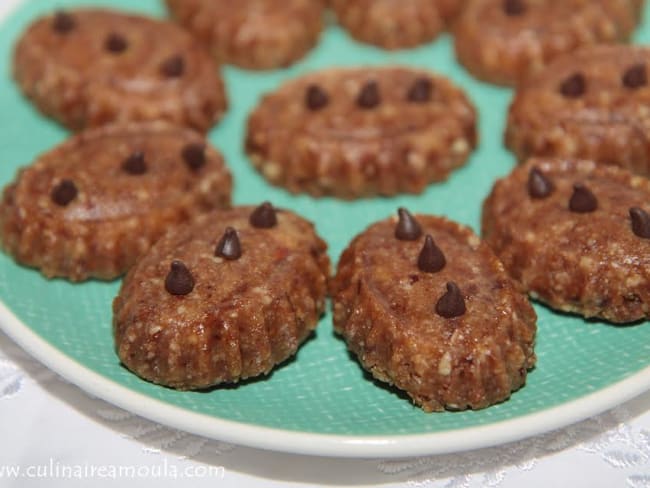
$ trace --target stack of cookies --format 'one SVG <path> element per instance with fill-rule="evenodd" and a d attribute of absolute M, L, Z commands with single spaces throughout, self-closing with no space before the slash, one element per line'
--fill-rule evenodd
<path fill-rule="evenodd" d="M 127 368 L 148 381 L 178 389 L 200 389 L 262 375 L 295 354 L 316 327 L 324 311 L 328 293 L 332 298 L 334 328 L 371 375 L 406 392 L 423 411 L 479 409 L 504 401 L 524 384 L 536 361 L 534 346 L 538 320 L 527 296 L 558 310 L 621 324 L 650 318 L 650 89 L 648 82 L 650 49 L 625 45 L 641 17 L 642 0 L 465 0 L 329 0 L 337 21 L 355 40 L 388 50 L 412 48 L 432 41 L 446 29 L 454 35 L 457 59 L 473 76 L 490 83 L 516 87 L 504 139 L 521 164 L 496 184 L 483 206 L 482 239 L 466 227 L 439 216 L 411 213 L 401 206 L 393 217 L 371 224 L 349 243 L 332 278 L 326 244 L 307 219 L 269 203 L 231 207 L 232 178 L 223 157 L 205 136 L 227 111 L 226 88 L 219 72 L 222 62 L 253 71 L 289 67 L 315 47 L 324 28 L 325 0 L 165 0 L 174 22 L 100 9 L 58 11 L 31 24 L 14 47 L 14 76 L 22 91 L 40 111 L 76 133 L 19 171 L 0 199 L 0 244 L 18 263 L 39 269 L 47 278 L 111 280 L 126 275 L 113 306 L 113 329 L 118 358 Z M 478 144 L 477 112 L 467 92 L 443 75 L 423 68 L 393 66 L 331 67 L 292 78 L 263 96 L 249 115 L 242 144 L 253 166 L 268 182 L 296 194 L 352 200 L 421 193 L 467 163 Z"/>

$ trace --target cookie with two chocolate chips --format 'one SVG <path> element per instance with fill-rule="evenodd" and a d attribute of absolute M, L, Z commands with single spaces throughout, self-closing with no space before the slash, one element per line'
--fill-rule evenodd
<path fill-rule="evenodd" d="M 521 162 L 532 156 L 590 159 L 600 163 L 623 167 L 641 175 L 650 176 L 650 85 L 648 81 L 650 66 L 650 48 L 637 46 L 597 46 L 584 49 L 556 60 L 542 73 L 531 78 L 518 89 L 509 111 L 505 142 Z"/>
<path fill-rule="evenodd" d="M 398 193 L 421 193 L 430 182 L 445 180 L 451 172 L 465 163 L 477 143 L 475 110 L 464 92 L 446 79 L 427 71 L 403 67 L 329 69 L 309 74 L 287 82 L 261 100 L 248 119 L 246 149 L 253 164 L 271 183 L 284 187 L 294 193 L 308 193 L 314 196 L 330 195 L 348 199 L 378 195 L 394 195 Z"/>
<path fill-rule="evenodd" d="M 614 43 L 627 41 L 640 19 L 642 0 L 469 0 L 454 27 L 456 55 L 459 61 L 477 78 L 493 83 L 507 85 L 517 85 L 531 75 L 542 71 L 547 64 L 560 55 L 573 52 L 580 47 L 603 43 Z"/>
<path fill-rule="evenodd" d="M 490 248 L 469 229 L 444 218 L 426 215 L 413 215 L 401 208 L 398 216 L 375 223 L 354 238 L 340 258 L 337 273 L 330 286 L 334 310 L 334 328 L 346 341 L 349 349 L 356 354 L 362 366 L 376 378 L 402 389 L 425 411 L 479 409 L 505 400 L 525 383 L 528 370 L 534 366 L 536 359 L 533 349 L 536 330 L 536 315 L 526 297 L 518 289 Z"/>
<path fill-rule="evenodd" d="M 178 389 L 200 389 L 269 373 L 272 368 L 294 354 L 316 326 L 324 309 L 329 265 L 325 242 L 318 237 L 311 223 L 290 211 L 277 209 L 267 202 L 257 207 L 241 207 L 204 214 L 191 223 L 173 228 L 144 255 L 127 275 L 113 304 L 114 317 L 113 326 L 117 353 L 124 365 L 144 379 Z"/>
<path fill-rule="evenodd" d="M 124 273 L 168 228 L 204 212 L 229 205 L 232 183 L 230 174 L 220 153 L 208 144 L 202 135 L 192 130 L 179 128 L 159 122 L 155 123 L 107 126 L 82 132 L 40 156 L 30 165 L 20 170 L 15 180 L 6 187 L 0 201 L 0 245 L 21 264 L 38 268 L 47 277 L 65 277 L 75 282 L 91 278 L 112 279 Z"/>
<path fill-rule="evenodd" d="M 190 35 L 173 23 L 108 10 L 80 9 L 57 13 L 37 19 L 27 29 L 16 43 L 13 62 L 14 76 L 23 91 L 42 112 L 74 130 L 120 122 L 161 120 L 205 132 L 224 114 L 227 104 L 224 86 L 217 66 L 204 48 L 196 43 Z"/>
<path fill-rule="evenodd" d="M 620 168 L 604 166 L 588 160 L 534 159 L 516 168 L 510 175 L 498 181 L 483 206 L 482 227 L 483 236 L 511 274 L 531 296 L 555 309 L 619 323 L 650 318 L 650 181 Z"/>

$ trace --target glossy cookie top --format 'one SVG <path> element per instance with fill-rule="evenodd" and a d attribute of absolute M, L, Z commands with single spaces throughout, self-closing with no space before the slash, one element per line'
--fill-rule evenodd
<path fill-rule="evenodd" d="M 584 49 L 555 61 L 542 73 L 530 79 L 518 91 L 510 109 L 507 142 L 519 156 L 541 155 L 588 158 L 625 167 L 641 174 L 650 174 L 650 147 L 648 143 L 650 136 L 650 48 L 623 46 L 598 46 Z"/>
<path fill-rule="evenodd" d="M 29 96 L 35 98 L 48 96 L 55 99 L 39 100 L 45 110 L 76 129 L 85 126 L 94 126 L 113 121 L 162 119 L 206 131 L 221 114 L 226 106 L 222 83 L 213 60 L 187 33 L 172 23 L 139 16 L 98 9 L 79 9 L 43 17 L 32 23 L 19 40 L 15 48 L 14 67 L 15 76 Z M 40 89 L 32 85 L 40 81 Z"/>
<path fill-rule="evenodd" d="M 272 137 L 299 133 L 313 138 L 317 144 L 338 141 L 355 143 L 397 138 L 425 130 L 431 130 L 438 126 L 473 127 L 475 112 L 463 92 L 449 81 L 426 71 L 398 68 L 371 68 L 331 69 L 309 74 L 288 82 L 275 91 L 266 95 L 251 116 L 249 124 L 259 130 L 267 130 Z"/>
<path fill-rule="evenodd" d="M 34 164 L 21 170 L 14 186 L 12 204 L 34 219 L 59 218 L 69 222 L 105 222 L 151 215 L 179 205 L 189 199 L 210 208 L 212 200 L 224 200 L 221 204 L 227 203 L 231 185 L 231 177 L 220 153 L 208 145 L 200 134 L 190 130 L 169 126 L 163 123 L 149 123 L 106 127 L 83 132 L 39 157 Z M 216 187 L 219 191 L 211 195 Z"/>

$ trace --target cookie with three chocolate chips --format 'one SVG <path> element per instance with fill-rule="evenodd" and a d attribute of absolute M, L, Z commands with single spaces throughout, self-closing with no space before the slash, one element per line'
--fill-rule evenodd
<path fill-rule="evenodd" d="M 648 81 L 650 66 L 650 47 L 622 46 L 592 46 L 556 60 L 542 73 L 531 78 L 519 88 L 510 107 L 505 142 L 521 162 L 531 156 L 578 158 L 589 159 L 601 163 L 624 167 L 638 174 L 650 176 L 650 85 Z"/>
<path fill-rule="evenodd" d="M 483 236 L 511 274 L 531 296 L 555 309 L 619 323 L 636 321 L 650 317 L 650 180 L 632 174 L 626 170 L 585 160 L 535 159 L 515 168 L 510 175 L 498 181 L 483 206 L 482 227 Z"/>
<path fill-rule="evenodd" d="M 317 43 L 323 26 L 324 0 L 165 0 L 171 13 L 180 24 L 191 32 L 208 48 L 218 62 L 231 64 L 250 69 L 272 69 L 287 66 L 301 58 Z"/>
<path fill-rule="evenodd" d="M 34 163 L 20 170 L 15 180 L 5 188 L 0 203 L 0 245 L 21 264 L 38 268 L 46 277 L 65 277 L 75 282 L 91 278 L 112 279 L 126 272 L 136 259 L 171 226 L 187 220 L 200 213 L 230 205 L 231 177 L 221 155 L 197 131 L 156 123 L 115 125 L 84 131 L 37 158 Z"/>
<path fill-rule="evenodd" d="M 454 28 L 456 54 L 459 61 L 477 78 L 493 83 L 507 85 L 516 85 L 531 75 L 542 71 L 549 62 L 560 55 L 573 52 L 579 47 L 603 43 L 613 43 L 627 41 L 640 19 L 643 0 L 476 0 L 469 0 Z"/>
<path fill-rule="evenodd" d="M 397 49 L 413 47 L 430 41 L 448 27 L 462 7 L 464 0 L 331 0 L 331 5 L 341 25 L 345 27 L 353 37 L 360 41 L 376 45 L 386 49 Z"/>
<path fill-rule="evenodd" d="M 117 122 L 162 120 L 206 132 L 223 115 L 227 104 L 224 86 L 217 66 L 204 48 L 182 29 L 172 23 L 139 16 L 98 9 L 80 9 L 60 12 L 37 19 L 27 29 L 16 43 L 13 62 L 14 76 L 23 91 L 41 111 L 74 130 Z"/>
<path fill-rule="evenodd" d="M 256 207 L 241 207 L 204 214 L 189 224 L 173 228 L 144 255 L 128 274 L 113 304 L 113 326 L 117 354 L 125 366 L 145 380 L 179 389 L 200 389 L 269 373 L 273 367 L 293 355 L 314 329 L 324 309 L 329 265 L 325 243 L 318 237 L 311 223 L 290 211 L 277 209 L 268 202 Z"/>
<path fill-rule="evenodd" d="M 375 223 L 354 238 L 340 258 L 337 273 L 331 284 L 330 291 L 333 298 L 334 328 L 346 341 L 349 349 L 356 354 L 362 366 L 376 378 L 402 389 L 425 411 L 479 409 L 505 400 L 525 383 L 527 371 L 535 365 L 534 342 L 536 331 L 536 315 L 524 294 L 519 291 L 493 252 L 468 228 L 443 218 L 427 215 L 411 215 L 406 209 L 399 209 L 398 216 Z"/>
<path fill-rule="evenodd" d="M 272 183 L 284 187 L 294 193 L 305 192 L 314 196 L 331 195 L 347 199 L 377 195 L 393 195 L 399 193 L 421 193 L 430 182 L 445 180 L 450 172 L 464 164 L 477 143 L 475 110 L 463 91 L 446 79 L 427 71 L 403 67 L 381 68 L 343 68 L 318 71 L 287 82 L 273 92 L 265 95 L 249 117 L 245 148 L 254 166 Z"/>

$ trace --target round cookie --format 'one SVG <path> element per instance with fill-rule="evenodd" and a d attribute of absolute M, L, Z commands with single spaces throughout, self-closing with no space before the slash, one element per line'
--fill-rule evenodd
<path fill-rule="evenodd" d="M 38 268 L 47 277 L 66 277 L 74 282 L 89 278 L 112 279 L 126 272 L 140 254 L 148 249 L 170 226 L 212 209 L 230 205 L 231 177 L 221 155 L 207 144 L 200 134 L 191 130 L 169 126 L 162 122 L 103 127 L 82 132 L 37 158 L 33 164 L 20 170 L 15 181 L 5 188 L 0 205 L 0 242 L 5 251 L 22 264 Z"/>
<path fill-rule="evenodd" d="M 589 160 L 532 159 L 527 164 L 518 167 L 508 176 L 496 183 L 483 208 L 482 229 L 485 239 L 502 261 L 509 272 L 531 296 L 559 310 L 619 323 L 630 322 L 650 317 L 650 181 L 619 168 L 599 165 Z"/>
<path fill-rule="evenodd" d="M 536 314 L 525 296 L 519 292 L 492 251 L 470 229 L 440 217 L 421 215 L 413 216 L 401 208 L 398 217 L 375 223 L 355 238 L 341 256 L 337 273 L 331 284 L 335 330 L 342 335 L 365 369 L 378 379 L 405 391 L 424 411 L 479 409 L 507 399 L 511 393 L 524 385 L 528 369 L 534 366 L 536 359 L 533 348 L 536 331 Z"/>
<path fill-rule="evenodd" d="M 302 57 L 316 45 L 323 26 L 324 0 L 165 0 L 169 10 L 179 23 L 188 29 L 209 48 L 214 57 L 221 63 L 227 63 L 250 69 L 271 69 L 288 66 Z"/>
<path fill-rule="evenodd" d="M 582 49 L 571 55 L 564 56 L 551 63 L 545 71 L 531 78 L 519 88 L 510 109 L 504 141 L 521 162 L 532 156 L 579 158 L 624 167 L 638 174 L 650 176 L 650 86 L 647 81 L 650 68 L 650 48 L 623 46 L 597 46 Z"/>
<path fill-rule="evenodd" d="M 596 2 L 592 0 L 469 0 L 454 29 L 456 54 L 460 62 L 477 78 L 493 83 L 505 85 L 516 85 L 530 75 L 539 72 L 553 59 L 559 55 L 574 51 L 581 46 L 603 43 L 613 43 L 627 40 L 640 18 L 640 0 L 604 0 Z"/>
<path fill-rule="evenodd" d="M 37 20 L 31 24 L 18 41 L 15 48 L 13 64 L 14 75 L 22 90 L 41 111 L 74 130 L 117 122 L 162 120 L 206 132 L 224 113 L 227 103 L 223 84 L 216 65 L 207 52 L 179 27 L 171 23 L 107 10 L 86 9 L 57 13 Z"/>
<path fill-rule="evenodd" d="M 360 41 L 376 45 L 386 49 L 397 49 L 413 47 L 433 40 L 439 33 L 445 29 L 460 10 L 464 0 L 332 0 L 331 5 L 337 16 L 338 20 L 349 32 L 353 37 Z"/>
<path fill-rule="evenodd" d="M 246 149 L 254 165 L 271 183 L 282 186 L 295 193 L 305 192 L 315 196 L 330 195 L 347 199 L 367 196 L 422 192 L 429 183 L 445 179 L 452 170 L 464 164 L 476 143 L 475 110 L 463 92 L 446 79 L 429 72 L 402 67 L 378 68 L 329 69 L 309 74 L 290 81 L 264 97 L 248 119 Z"/>
<path fill-rule="evenodd" d="M 294 354 L 315 327 L 324 309 L 329 263 L 324 242 L 317 236 L 311 223 L 289 211 L 276 210 L 266 202 L 259 207 L 241 207 L 204 214 L 190 224 L 171 229 L 129 272 L 113 305 L 114 317 L 113 324 L 117 354 L 125 366 L 144 379 L 178 389 L 200 389 L 269 373 L 272 368 Z"/>

